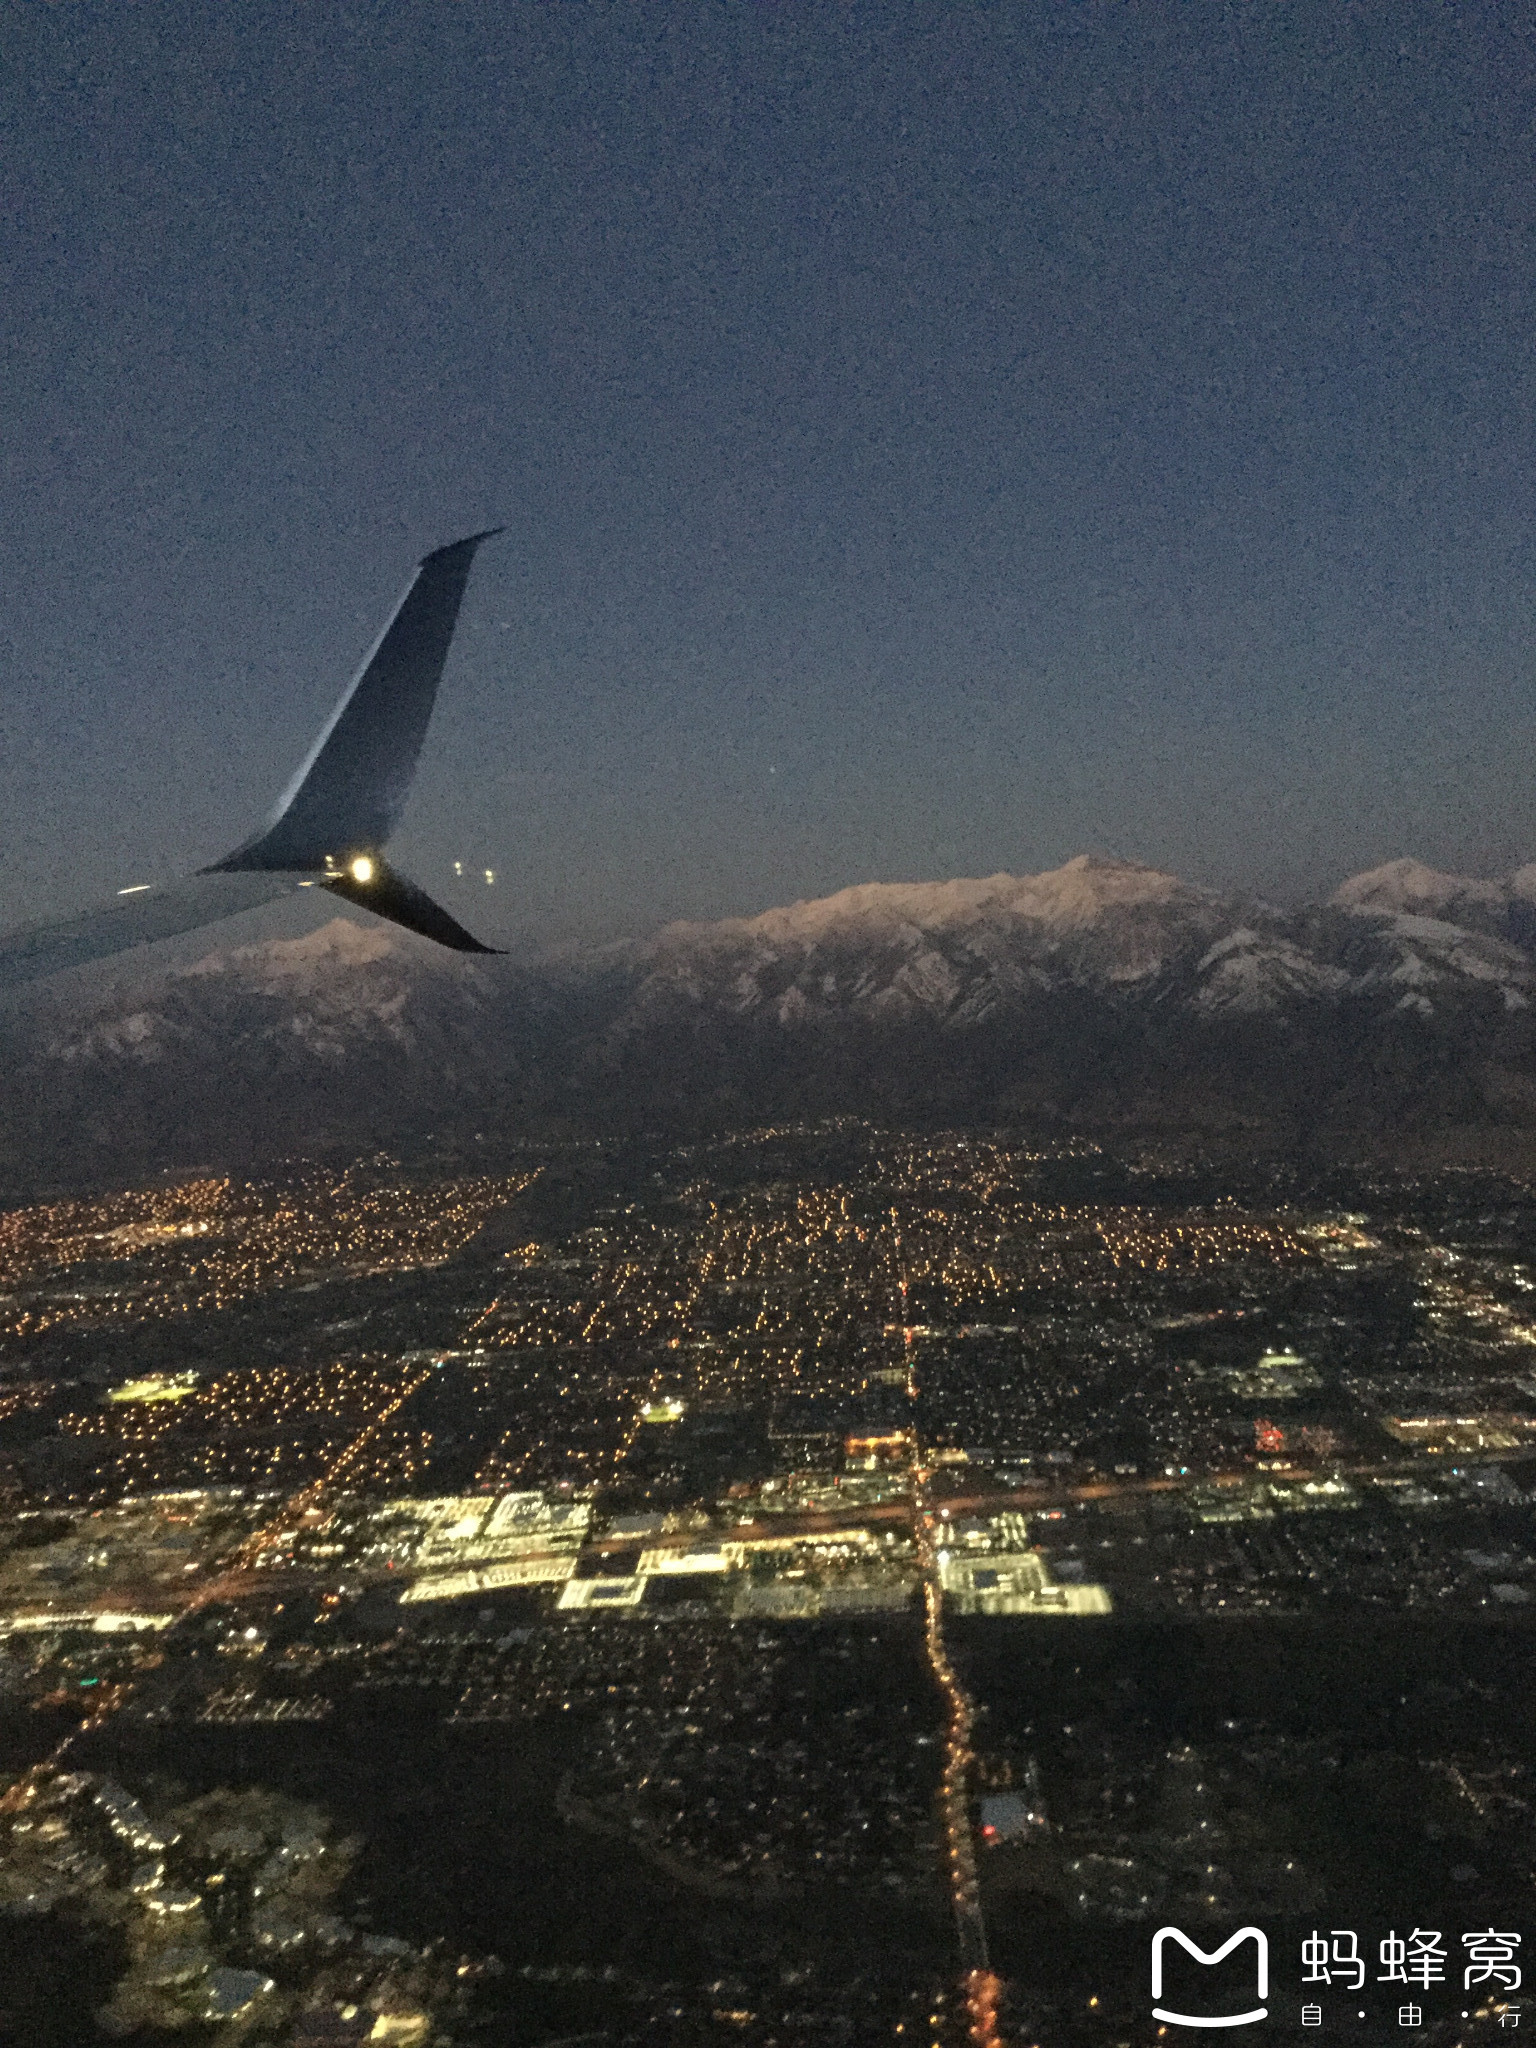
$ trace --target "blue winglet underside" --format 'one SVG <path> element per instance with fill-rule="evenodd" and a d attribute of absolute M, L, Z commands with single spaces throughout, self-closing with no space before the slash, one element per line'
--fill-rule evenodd
<path fill-rule="evenodd" d="M 412 782 L 476 548 L 498 528 L 447 545 L 424 557 L 385 628 L 260 832 L 213 866 L 212 871 L 322 872 L 357 852 L 381 850 L 393 832 Z"/>

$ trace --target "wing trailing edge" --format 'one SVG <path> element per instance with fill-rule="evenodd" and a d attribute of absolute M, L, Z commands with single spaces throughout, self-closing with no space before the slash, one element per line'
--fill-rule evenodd
<path fill-rule="evenodd" d="M 201 873 L 163 886 L 134 891 L 70 917 L 23 926 L 0 935 L 0 991 L 214 923 L 278 899 L 300 886 L 301 877 L 271 874 L 214 875 Z"/>

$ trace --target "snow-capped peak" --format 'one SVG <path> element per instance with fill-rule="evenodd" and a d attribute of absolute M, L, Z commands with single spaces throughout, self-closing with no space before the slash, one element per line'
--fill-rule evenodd
<path fill-rule="evenodd" d="M 1346 880 L 1333 894 L 1332 904 L 1349 910 L 1370 913 L 1415 913 L 1436 918 L 1475 907 L 1498 909 L 1508 904 L 1512 894 L 1525 892 L 1514 888 L 1511 881 L 1489 880 L 1439 871 L 1413 858 L 1399 858 Z M 1529 875 L 1536 895 L 1536 869 L 1521 869 L 1514 881 Z"/>
<path fill-rule="evenodd" d="M 1092 927 L 1108 913 L 1163 904 L 1214 904 L 1217 899 L 1165 872 L 1131 863 L 1078 855 L 1054 871 L 1020 877 L 1002 871 L 986 878 L 924 883 L 868 883 L 746 917 L 668 926 L 660 936 L 661 942 L 694 946 L 707 936 L 729 946 L 755 940 L 770 945 L 813 945 L 831 938 L 903 928 L 938 932 L 977 924 L 1024 922 L 1063 934 Z"/>
<path fill-rule="evenodd" d="M 400 957 L 406 949 L 396 935 L 377 922 L 364 925 L 340 915 L 314 931 L 293 939 L 278 939 L 213 952 L 180 972 L 179 979 L 231 974 L 250 980 L 266 982 L 306 979 L 341 968 L 357 969 Z"/>

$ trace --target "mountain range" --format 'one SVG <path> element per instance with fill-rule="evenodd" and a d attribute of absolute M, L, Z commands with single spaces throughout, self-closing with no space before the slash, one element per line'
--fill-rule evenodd
<path fill-rule="evenodd" d="M 851 1113 L 916 1123 L 996 1123 L 1194 1144 L 1520 1160 L 1536 1155 L 1536 863 L 1496 881 L 1446 874 L 1405 858 L 1350 879 L 1326 903 L 1288 909 L 1195 886 L 1153 868 L 1083 855 L 1046 874 L 914 884 L 869 884 L 744 918 L 669 925 L 648 939 L 545 961 L 463 960 L 375 922 L 340 918 L 303 938 L 224 948 L 132 988 L 86 972 L 58 980 L 1 1016 L 0 1179 L 15 1192 L 154 1169 L 470 1137 L 704 1129 L 749 1122 Z"/>

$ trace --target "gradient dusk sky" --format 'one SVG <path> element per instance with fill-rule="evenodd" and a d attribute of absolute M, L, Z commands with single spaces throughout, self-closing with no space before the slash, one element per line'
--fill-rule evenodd
<path fill-rule="evenodd" d="M 1096 848 L 1289 899 L 1398 854 L 1490 873 L 1536 856 L 1532 500 L 1536 428 L 1536 26 L 1527 6 L 1399 4 L 577 4 L 12 1 L 0 41 L 3 93 L 0 925 L 194 866 L 243 838 L 288 776 L 419 554 L 466 531 L 506 522 L 478 562 L 398 858 L 447 902 L 453 860 L 499 878 L 469 909 L 487 936 L 592 937 L 761 907 L 860 881 L 1034 870 Z"/>

